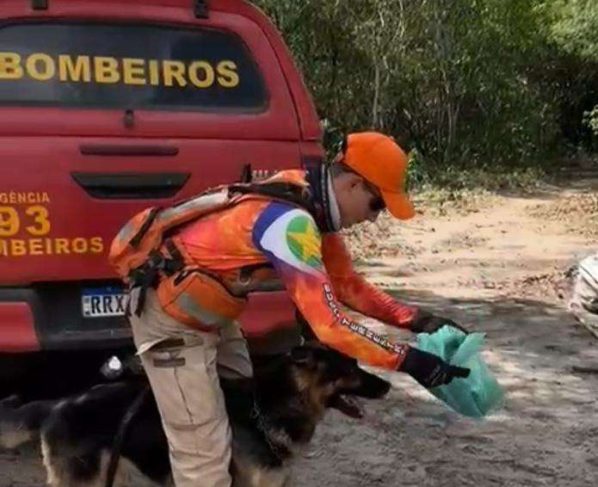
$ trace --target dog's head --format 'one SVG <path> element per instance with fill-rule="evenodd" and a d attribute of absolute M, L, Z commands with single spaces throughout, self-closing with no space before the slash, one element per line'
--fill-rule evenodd
<path fill-rule="evenodd" d="M 383 397 L 390 389 L 390 383 L 383 379 L 360 368 L 356 360 L 334 350 L 318 345 L 303 345 L 292 350 L 290 354 L 294 376 L 299 390 L 310 399 L 311 404 L 322 409 L 333 407 L 352 417 L 361 417 L 362 413 L 359 407 L 352 401 L 350 397 L 358 397 L 375 399 Z"/>

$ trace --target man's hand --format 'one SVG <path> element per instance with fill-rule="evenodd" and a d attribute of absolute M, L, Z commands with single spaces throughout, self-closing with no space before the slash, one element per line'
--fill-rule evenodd
<path fill-rule="evenodd" d="M 409 373 L 416 381 L 426 388 L 433 388 L 442 385 L 448 384 L 455 378 L 464 378 L 468 377 L 470 373 L 470 369 L 450 365 L 436 355 L 411 347 L 398 370 Z"/>
<path fill-rule="evenodd" d="M 462 331 L 467 334 L 469 332 L 463 327 L 450 319 L 434 315 L 420 308 L 410 326 L 411 331 L 418 333 L 433 333 L 445 325 L 449 325 Z"/>

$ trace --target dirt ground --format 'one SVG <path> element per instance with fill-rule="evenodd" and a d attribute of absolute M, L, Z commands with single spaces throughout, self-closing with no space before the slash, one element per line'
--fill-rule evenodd
<path fill-rule="evenodd" d="M 408 486 L 459 487 L 470 486 L 532 487 L 536 486 L 581 487 L 598 486 L 598 342 L 568 314 L 565 304 L 570 282 L 565 273 L 577 260 L 595 250 L 598 231 L 598 182 L 586 182 L 546 188 L 532 195 L 507 195 L 473 194 L 441 206 L 421 203 L 422 213 L 409 223 L 393 223 L 387 217 L 352 236 L 354 249 L 368 278 L 398 297 L 412 301 L 465 324 L 471 329 L 487 333 L 485 357 L 507 392 L 506 408 L 482 421 L 467 420 L 450 411 L 409 378 L 401 374 L 380 372 L 395 385 L 386 400 L 367 402 L 365 419 L 353 420 L 331 411 L 296 467 L 297 486 Z M 43 484 L 36 452 L 0 453 L 0 487 L 35 487 Z M 394 336 L 409 337 L 375 323 L 369 324 Z"/>

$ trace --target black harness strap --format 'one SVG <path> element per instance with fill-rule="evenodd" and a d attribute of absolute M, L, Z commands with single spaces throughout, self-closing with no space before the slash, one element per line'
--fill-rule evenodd
<path fill-rule="evenodd" d="M 113 487 L 114 481 L 119 462 L 124 441 L 125 440 L 127 431 L 135 416 L 139 411 L 149 395 L 150 389 L 149 384 L 142 389 L 142 390 L 127 410 L 120 423 L 113 443 L 108 466 L 106 478 L 105 487 Z"/>
<path fill-rule="evenodd" d="M 159 281 L 160 273 L 170 277 L 183 269 L 185 265 L 183 257 L 172 240 L 168 238 L 164 243 L 170 257 L 167 257 L 158 250 L 154 250 L 150 253 L 147 261 L 141 266 L 135 269 L 130 273 L 129 278 L 131 285 L 131 289 L 138 288 L 140 289 L 135 309 L 135 315 L 140 316 L 145 305 L 148 287 L 155 288 Z M 130 310 L 127 310 L 127 314 L 130 314 Z"/>
<path fill-rule="evenodd" d="M 315 208 L 312 202 L 310 193 L 308 189 L 300 187 L 295 184 L 284 182 L 271 182 L 273 183 L 251 184 L 238 184 L 229 186 L 230 193 L 255 194 L 265 196 L 290 202 L 305 209 L 314 216 Z"/>
<path fill-rule="evenodd" d="M 135 235 L 131 238 L 130 243 L 134 248 L 138 247 L 141 241 L 151 226 L 162 209 L 161 207 L 154 207 L 150 212 L 147 218 L 138 231 Z"/>

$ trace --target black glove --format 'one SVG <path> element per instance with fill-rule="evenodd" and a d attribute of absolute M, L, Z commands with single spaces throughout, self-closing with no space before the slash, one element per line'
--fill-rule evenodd
<path fill-rule="evenodd" d="M 437 356 L 433 354 L 411 347 L 398 370 L 408 373 L 419 383 L 426 388 L 433 388 L 442 385 L 448 384 L 455 378 L 464 378 L 469 376 L 470 369 L 450 365 Z"/>
<path fill-rule="evenodd" d="M 410 328 L 412 332 L 419 333 L 425 332 L 428 333 L 433 333 L 445 325 L 449 325 L 462 331 L 467 334 L 469 332 L 459 324 L 450 319 L 434 315 L 424 310 L 420 309 L 412 322 Z"/>

